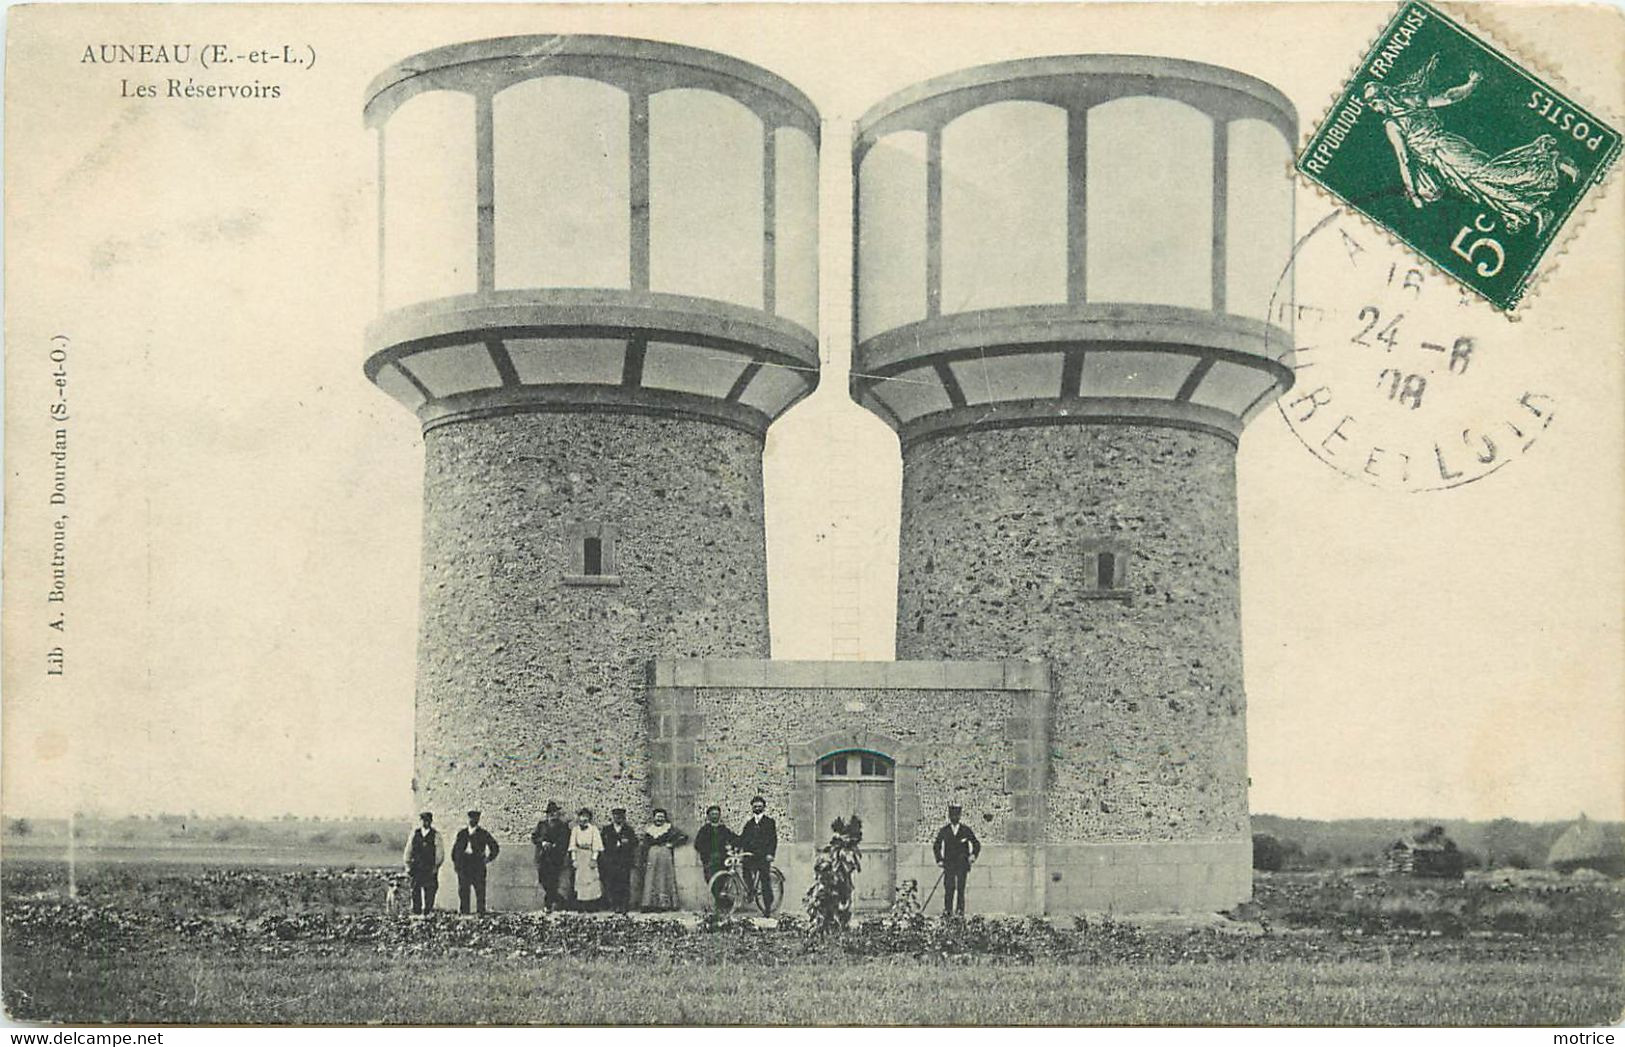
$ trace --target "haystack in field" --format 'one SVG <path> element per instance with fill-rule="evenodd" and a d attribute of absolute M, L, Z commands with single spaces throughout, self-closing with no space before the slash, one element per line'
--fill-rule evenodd
<path fill-rule="evenodd" d="M 1558 838 L 1548 854 L 1548 865 L 1555 870 L 1566 874 L 1581 870 L 1592 870 L 1613 877 L 1625 876 L 1625 845 L 1603 827 L 1591 821 L 1582 813 L 1577 821 Z"/>

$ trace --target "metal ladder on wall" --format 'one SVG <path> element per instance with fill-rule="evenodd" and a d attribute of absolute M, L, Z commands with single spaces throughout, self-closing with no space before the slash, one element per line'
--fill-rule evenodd
<path fill-rule="evenodd" d="M 861 492 L 853 474 L 853 467 L 860 450 L 852 427 L 840 413 L 832 413 L 827 421 L 825 471 L 830 511 L 829 539 L 826 543 L 830 633 L 830 656 L 832 660 L 859 660 L 862 656 L 862 543 L 858 532 Z"/>

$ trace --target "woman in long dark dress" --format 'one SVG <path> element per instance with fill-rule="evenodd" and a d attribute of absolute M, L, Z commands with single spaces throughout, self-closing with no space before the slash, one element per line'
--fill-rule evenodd
<path fill-rule="evenodd" d="M 687 842 L 688 837 L 671 823 L 667 812 L 660 807 L 653 811 L 651 824 L 639 836 L 647 851 L 640 906 L 645 911 L 671 911 L 680 907 L 675 870 L 675 849 Z"/>

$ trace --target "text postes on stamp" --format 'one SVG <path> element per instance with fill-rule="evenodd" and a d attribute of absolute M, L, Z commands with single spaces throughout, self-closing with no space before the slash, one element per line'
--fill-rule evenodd
<path fill-rule="evenodd" d="M 1331 211 L 1300 240 L 1270 308 L 1277 330 L 1294 330 L 1292 360 L 1296 384 L 1275 404 L 1295 436 L 1322 462 L 1352 479 L 1392 491 L 1421 492 L 1459 487 L 1495 473 L 1528 453 L 1556 416 L 1559 402 L 1546 382 L 1549 365 L 1495 309 L 1428 268 L 1345 211 Z M 1286 351 L 1271 352 L 1285 362 Z"/>
<path fill-rule="evenodd" d="M 1592 113 L 1427 3 L 1409 0 L 1385 28 L 1296 161 L 1298 170 L 1501 309 L 1511 310 L 1519 303 L 1540 261 L 1588 190 L 1599 182 L 1621 152 L 1621 135 Z"/>

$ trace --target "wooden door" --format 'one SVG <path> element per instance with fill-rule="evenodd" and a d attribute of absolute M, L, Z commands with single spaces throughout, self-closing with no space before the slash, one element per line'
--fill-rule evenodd
<path fill-rule="evenodd" d="M 820 760 L 817 788 L 817 814 L 821 837 L 835 818 L 846 820 L 856 813 L 863 821 L 862 870 L 854 877 L 854 908 L 866 910 L 885 909 L 893 903 L 895 884 L 895 798 L 892 761 L 880 754 L 854 751 L 827 755 Z"/>

